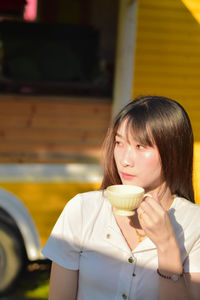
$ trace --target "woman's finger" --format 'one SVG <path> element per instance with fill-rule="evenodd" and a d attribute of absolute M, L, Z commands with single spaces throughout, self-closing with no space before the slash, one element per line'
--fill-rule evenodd
<path fill-rule="evenodd" d="M 140 207 L 144 212 L 150 216 L 154 217 L 155 216 L 158 214 L 158 215 L 163 213 L 164 210 L 163 209 L 159 202 L 158 202 L 154 199 L 152 198 L 148 198 L 146 199 L 141 203 Z"/>

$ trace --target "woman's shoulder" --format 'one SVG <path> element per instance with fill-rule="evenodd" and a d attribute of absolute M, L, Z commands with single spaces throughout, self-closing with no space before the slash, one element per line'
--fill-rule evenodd
<path fill-rule="evenodd" d="M 102 203 L 103 205 L 105 199 L 104 194 L 102 190 L 97 190 L 99 191 L 91 191 L 77 194 L 77 195 L 70 200 L 68 202 L 66 205 L 66 209 L 70 209 L 77 208 L 82 211 L 87 210 L 85 211 L 92 210 L 98 210 L 98 207 L 102 206 Z"/>
<path fill-rule="evenodd" d="M 176 196 L 175 201 L 175 206 L 180 208 L 181 209 L 188 209 L 192 211 L 194 210 L 198 212 L 200 212 L 200 205 L 196 203 L 194 203 L 182 197 Z"/>
<path fill-rule="evenodd" d="M 90 192 L 82 193 L 78 194 L 67 203 L 65 207 L 63 212 L 64 216 L 64 218 L 69 220 L 67 221 L 74 224 L 74 220 L 79 220 L 79 225 L 80 223 L 83 228 L 85 228 L 86 224 L 90 224 L 91 229 L 93 225 L 101 215 L 101 218 L 103 215 L 106 219 L 106 216 L 109 212 L 109 204 L 106 197 L 104 197 L 104 195 L 103 191 L 92 191 Z"/>
<path fill-rule="evenodd" d="M 97 202 L 102 201 L 103 201 L 104 197 L 104 192 L 102 190 L 98 190 L 96 191 L 90 191 L 82 193 L 77 194 L 73 199 L 70 199 L 74 201 L 75 200 L 79 199 L 79 201 L 84 202 L 90 203 L 89 202 L 93 203 L 99 201 Z"/>
<path fill-rule="evenodd" d="M 83 199 L 87 199 L 85 200 L 88 201 L 92 199 L 95 200 L 93 199 L 98 199 L 103 197 L 103 192 L 104 194 L 103 190 L 98 190 L 94 191 L 90 191 L 82 193 L 77 194 L 77 196 L 78 196 Z"/>
<path fill-rule="evenodd" d="M 180 197 L 176 197 L 174 202 L 172 206 L 172 209 L 174 209 L 177 216 L 181 218 L 182 220 L 186 219 L 190 219 L 191 221 L 192 222 L 200 219 L 200 205 L 199 205 L 188 200 L 184 198 Z"/>

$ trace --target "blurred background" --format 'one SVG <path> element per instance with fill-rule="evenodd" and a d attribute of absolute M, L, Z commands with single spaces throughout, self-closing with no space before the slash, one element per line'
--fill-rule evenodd
<path fill-rule="evenodd" d="M 196 0 L 54 0 L 0 0 L 0 188 L 0 288 L 1 298 L 9 297 L 18 299 L 27 298 L 47 299 L 50 263 L 41 256 L 40 250 L 47 239 L 57 218 L 67 201 L 79 192 L 98 189 L 102 178 L 101 159 L 101 146 L 112 118 L 120 109 L 134 97 L 144 94 L 162 95 L 179 101 L 186 109 L 191 119 L 195 137 L 194 154 L 194 182 L 196 202 L 200 204 L 200 42 L 200 1 Z"/>

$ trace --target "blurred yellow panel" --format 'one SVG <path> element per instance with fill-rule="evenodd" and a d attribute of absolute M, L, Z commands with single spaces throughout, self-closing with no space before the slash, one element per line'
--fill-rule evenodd
<path fill-rule="evenodd" d="M 133 83 L 132 96 L 134 98 L 140 95 L 160 95 L 169 97 L 181 103 L 188 113 L 193 127 L 195 143 L 194 148 L 194 183 L 196 202 L 200 204 L 200 54 L 200 0 L 165 0 L 161 1 L 155 0 L 138 0 L 137 27 Z"/>
<path fill-rule="evenodd" d="M 194 146 L 194 182 L 195 198 L 195 202 L 199 204 L 200 204 L 200 142 L 196 142 Z"/>
<path fill-rule="evenodd" d="M 57 219 L 67 202 L 78 193 L 86 192 L 91 190 L 95 190 L 99 189 L 100 184 L 96 183 L 63 182 L 54 183 L 52 182 L 34 182 L 36 183 L 28 182 L 0 182 L 0 187 L 11 192 L 21 200 L 29 211 L 39 233 L 41 240 L 42 247 L 44 245 Z"/>
<path fill-rule="evenodd" d="M 198 0 L 182 0 L 182 1 L 194 17 L 197 21 L 199 24 L 200 22 L 200 1 Z"/>

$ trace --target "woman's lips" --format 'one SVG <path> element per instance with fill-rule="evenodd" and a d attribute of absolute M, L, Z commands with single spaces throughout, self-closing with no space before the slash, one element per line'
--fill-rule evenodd
<path fill-rule="evenodd" d="M 131 180 L 136 177 L 135 176 L 135 175 L 130 174 L 122 172 L 121 171 L 121 175 L 124 180 Z"/>

